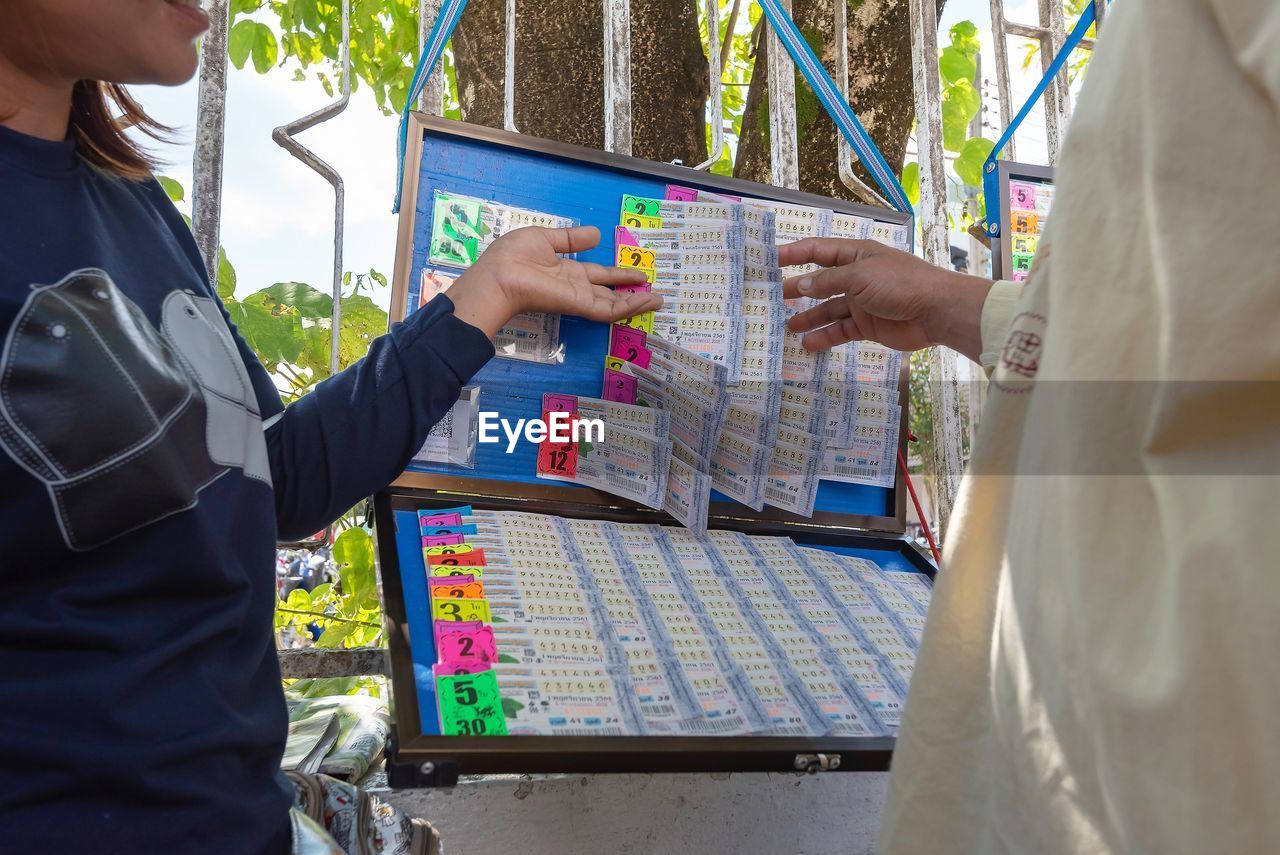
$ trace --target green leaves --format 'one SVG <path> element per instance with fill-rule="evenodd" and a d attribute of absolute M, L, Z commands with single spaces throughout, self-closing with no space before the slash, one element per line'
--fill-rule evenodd
<path fill-rule="evenodd" d="M 966 141 L 961 148 L 959 154 L 954 162 L 954 171 L 964 184 L 980 188 L 982 184 L 982 173 L 983 165 L 994 145 L 992 141 L 982 138 L 973 138 Z"/>
<path fill-rule="evenodd" d="M 273 314 L 269 308 L 257 302 L 231 300 L 226 306 L 231 318 L 240 334 L 255 352 L 270 368 L 280 363 L 296 363 L 302 349 L 301 322 L 296 314 Z"/>
<path fill-rule="evenodd" d="M 228 35 L 228 58 L 237 69 L 242 69 L 248 59 L 252 56 L 253 66 L 258 73 L 264 73 L 274 66 L 278 57 L 278 46 L 275 34 L 268 25 L 255 21 L 246 19 L 238 22 L 232 27 Z"/>
<path fill-rule="evenodd" d="M 160 175 L 156 177 L 170 200 L 176 203 L 184 200 L 185 196 L 185 190 L 179 182 L 167 176 Z"/>
<path fill-rule="evenodd" d="M 377 608 L 377 594 L 374 570 L 374 550 L 371 535 L 363 528 L 350 528 L 339 534 L 335 541 L 333 551 L 334 560 L 340 565 L 340 576 L 343 592 L 352 598 L 352 604 L 362 608 Z"/>
<path fill-rule="evenodd" d="M 961 80 L 945 88 L 941 108 L 944 148 L 957 153 L 961 148 L 968 133 L 969 124 L 978 113 L 981 100 L 979 94 L 969 81 Z"/>
<path fill-rule="evenodd" d="M 332 297 L 306 284 L 297 282 L 281 282 L 247 296 L 246 301 L 260 302 L 265 305 L 276 307 L 281 310 L 295 310 L 302 318 L 330 318 L 332 311 Z"/>
<path fill-rule="evenodd" d="M 902 186 L 911 204 L 915 206 L 919 204 L 920 196 L 920 186 L 919 163 L 915 161 L 906 164 L 902 170 L 901 181 Z"/>
<path fill-rule="evenodd" d="M 218 261 L 216 289 L 219 297 L 225 302 L 232 298 L 237 284 L 236 271 L 229 261 L 224 249 L 220 246 L 218 252 Z"/>

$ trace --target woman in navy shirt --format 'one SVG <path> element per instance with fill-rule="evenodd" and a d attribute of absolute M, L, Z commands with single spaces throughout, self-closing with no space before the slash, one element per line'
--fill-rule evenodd
<path fill-rule="evenodd" d="M 0 820 L 6 851 L 284 852 L 288 849 L 290 793 L 278 770 L 287 724 L 272 630 L 275 541 L 313 533 L 398 474 L 473 373 L 494 354 L 489 340 L 513 314 L 548 310 L 607 322 L 656 307 L 655 296 L 616 294 L 604 285 L 641 282 L 642 275 L 559 258 L 596 243 L 595 229 L 523 229 L 498 240 L 452 289 L 374 342 L 366 358 L 287 407 L 223 310 L 183 220 L 152 176 L 152 162 L 119 128 L 113 113 L 152 136 L 163 130 L 146 116 L 119 83 L 183 83 L 197 68 L 196 39 L 209 25 L 196 0 L 6 0 L 0 19 L 0 483 Z"/>

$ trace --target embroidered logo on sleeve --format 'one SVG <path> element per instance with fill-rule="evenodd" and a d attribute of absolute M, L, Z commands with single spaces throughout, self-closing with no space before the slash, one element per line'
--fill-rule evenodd
<path fill-rule="evenodd" d="M 260 419 L 246 372 L 229 334 L 211 301 L 175 290 L 164 303 L 162 330 L 157 330 L 101 269 L 76 271 L 54 285 L 35 286 L 9 328 L 0 357 L 0 446 L 21 467 L 44 484 L 67 546 L 84 551 L 196 505 L 199 491 L 235 466 L 248 476 L 271 483 Z"/>

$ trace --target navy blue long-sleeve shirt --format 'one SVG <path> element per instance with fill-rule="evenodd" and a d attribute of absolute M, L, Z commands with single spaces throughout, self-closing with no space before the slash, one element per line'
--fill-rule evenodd
<path fill-rule="evenodd" d="M 278 770 L 287 724 L 272 630 L 275 540 L 310 534 L 394 478 L 455 399 L 462 384 L 494 353 L 484 334 L 456 318 L 443 295 L 374 343 L 367 357 L 285 409 L 266 371 L 236 333 L 209 283 L 191 235 L 158 184 L 108 178 L 77 159 L 73 143 L 43 141 L 0 128 L 0 638 L 0 849 L 19 851 L 145 851 L 244 853 L 283 851 L 290 793 Z"/>

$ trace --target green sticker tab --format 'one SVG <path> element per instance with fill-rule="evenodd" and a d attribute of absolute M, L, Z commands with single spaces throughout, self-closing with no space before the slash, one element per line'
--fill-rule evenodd
<path fill-rule="evenodd" d="M 437 193 L 433 210 L 431 249 L 431 259 L 438 263 L 466 266 L 474 263 L 479 254 L 479 244 L 484 231 L 481 221 L 482 202 Z"/>
<path fill-rule="evenodd" d="M 660 200 L 630 195 L 624 195 L 622 199 L 622 214 L 638 215 L 644 217 L 660 217 Z"/>
<path fill-rule="evenodd" d="M 436 686 L 443 734 L 448 735 L 508 735 L 496 676 L 492 670 L 479 673 L 436 677 Z"/>

